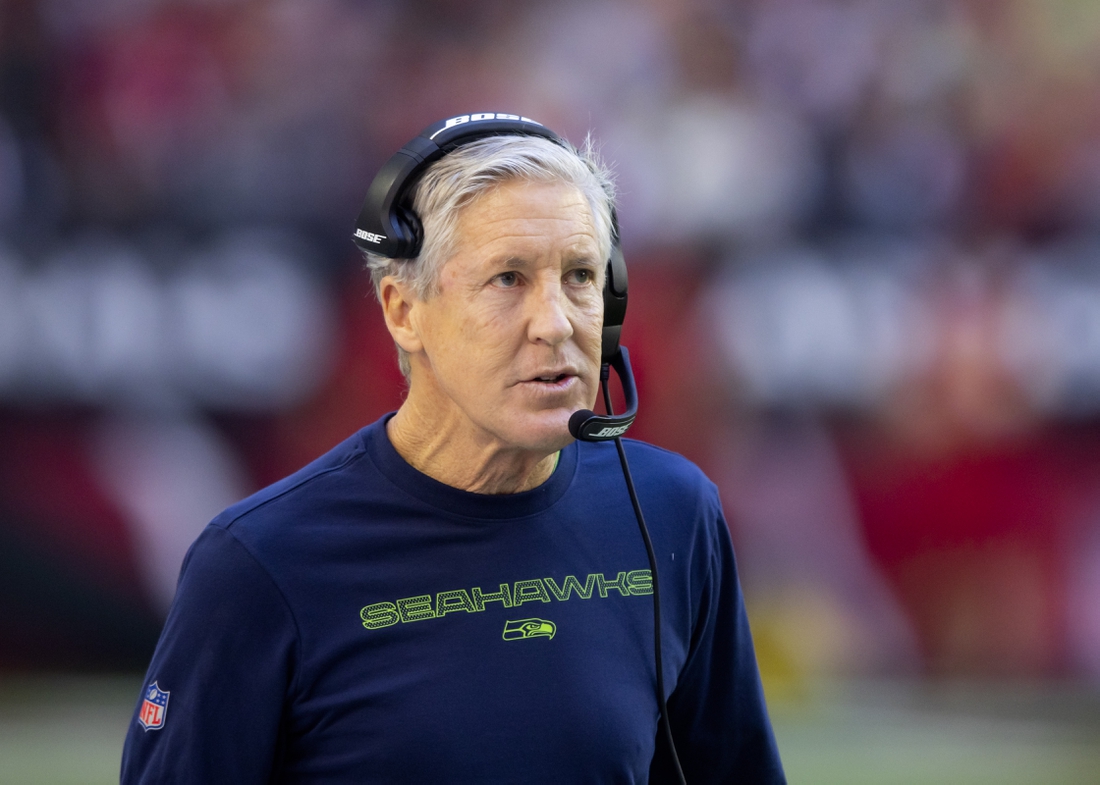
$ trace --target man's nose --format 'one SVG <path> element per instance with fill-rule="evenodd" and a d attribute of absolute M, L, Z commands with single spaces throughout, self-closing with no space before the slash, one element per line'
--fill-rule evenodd
<path fill-rule="evenodd" d="M 555 346 L 569 339 L 573 333 L 573 327 L 568 315 L 569 304 L 560 281 L 548 282 L 544 281 L 532 288 L 528 304 L 528 336 L 530 341 Z"/>

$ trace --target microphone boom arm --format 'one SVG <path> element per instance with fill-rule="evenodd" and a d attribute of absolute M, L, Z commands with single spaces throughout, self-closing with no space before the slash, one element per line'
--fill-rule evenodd
<path fill-rule="evenodd" d="M 574 412 L 569 419 L 569 429 L 574 438 L 585 441 L 607 441 L 621 436 L 636 419 L 638 404 L 636 387 L 627 349 L 621 345 L 609 361 L 601 366 L 601 383 L 606 387 L 609 377 L 609 367 L 614 368 L 622 384 L 625 399 L 626 411 L 620 415 L 607 414 L 599 415 L 588 409 L 584 409 Z"/>

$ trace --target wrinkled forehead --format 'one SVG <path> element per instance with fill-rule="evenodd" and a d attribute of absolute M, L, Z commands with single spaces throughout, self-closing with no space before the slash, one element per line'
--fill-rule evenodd
<path fill-rule="evenodd" d="M 601 255 L 600 234 L 592 207 L 582 190 L 571 183 L 559 180 L 535 181 L 518 179 L 503 182 L 479 195 L 458 212 L 455 228 L 455 246 L 490 243 L 505 247 L 526 247 L 589 256 L 596 262 Z"/>
<path fill-rule="evenodd" d="M 494 230 L 517 230 L 521 227 L 543 232 L 558 239 L 573 237 L 578 242 L 583 239 L 594 245 L 596 254 L 605 259 L 610 254 L 611 238 L 609 222 L 601 222 L 598 208 L 581 187 L 564 178 L 549 177 L 536 179 L 526 178 L 511 178 L 497 182 L 473 195 L 455 211 L 455 239 L 458 243 Z M 582 229 L 584 237 L 575 236 Z"/>

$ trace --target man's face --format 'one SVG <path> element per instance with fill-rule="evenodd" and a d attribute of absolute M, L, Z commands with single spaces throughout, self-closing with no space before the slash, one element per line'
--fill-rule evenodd
<path fill-rule="evenodd" d="M 499 185 L 462 210 L 458 219 L 456 251 L 440 270 L 439 293 L 417 303 L 409 314 L 424 349 L 414 354 L 410 396 L 426 394 L 434 413 L 443 414 L 445 433 L 471 439 L 478 445 L 552 453 L 571 441 L 566 424 L 572 412 L 593 406 L 598 388 L 603 310 L 602 291 L 605 260 L 598 258 L 598 240 L 589 205 L 580 191 L 569 184 L 514 181 Z"/>

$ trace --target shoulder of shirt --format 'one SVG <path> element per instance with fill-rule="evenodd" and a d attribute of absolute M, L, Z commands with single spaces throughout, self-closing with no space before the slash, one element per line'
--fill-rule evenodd
<path fill-rule="evenodd" d="M 354 434 L 296 472 L 258 491 L 227 508 L 214 518 L 210 525 L 227 529 L 258 512 L 276 509 L 280 504 L 312 491 L 316 484 L 330 478 L 337 477 L 367 455 L 362 431 Z"/>
<path fill-rule="evenodd" d="M 717 487 L 695 463 L 680 454 L 644 441 L 623 438 L 623 442 L 632 475 L 637 486 L 647 481 L 660 482 L 663 487 L 692 495 L 710 496 L 716 499 L 718 495 Z M 600 453 L 603 461 L 613 462 L 616 471 L 620 467 L 616 447 L 610 442 L 597 443 L 581 443 L 582 449 Z"/>

